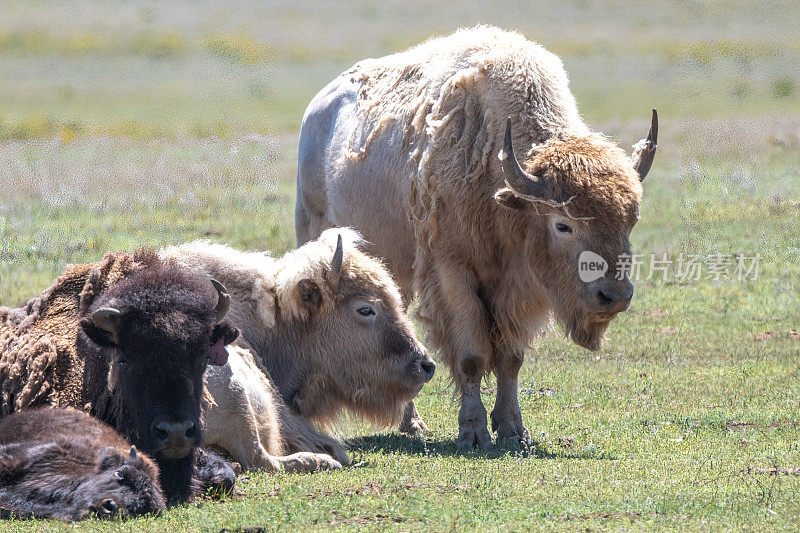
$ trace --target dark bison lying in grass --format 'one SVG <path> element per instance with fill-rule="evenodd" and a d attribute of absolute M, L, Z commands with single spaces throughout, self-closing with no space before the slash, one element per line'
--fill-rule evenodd
<path fill-rule="evenodd" d="M 165 506 L 156 466 L 150 458 L 138 451 L 113 429 L 83 412 L 72 409 L 42 408 L 12 414 L 0 421 L 0 517 L 55 518 L 66 521 L 79 520 L 93 515 L 102 518 L 117 516 L 128 517 L 160 512 Z"/>
<path fill-rule="evenodd" d="M 184 501 L 206 487 L 230 489 L 236 477 L 229 465 L 217 457 L 201 451 L 201 401 L 205 392 L 203 377 L 207 364 L 225 364 L 227 353 L 224 346 L 237 338 L 239 331 L 223 320 L 230 299 L 222 286 L 204 275 L 191 273 L 147 250 L 133 254 L 107 254 L 99 263 L 70 266 L 51 288 L 18 309 L 0 309 L 0 396 L 3 415 L 35 406 L 73 407 L 84 410 L 111 425 L 158 463 L 161 483 L 169 502 Z"/>

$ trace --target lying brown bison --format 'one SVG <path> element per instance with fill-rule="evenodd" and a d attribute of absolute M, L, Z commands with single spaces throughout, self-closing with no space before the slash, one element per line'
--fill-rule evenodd
<path fill-rule="evenodd" d="M 54 285 L 19 309 L 0 309 L 0 394 L 2 398 L 2 415 L 32 407 L 44 405 L 81 408 L 114 427 L 140 449 L 154 457 L 159 467 L 161 484 L 169 501 L 183 501 L 203 487 L 231 488 L 235 477 L 228 464 L 216 457 L 197 450 L 201 439 L 201 402 L 204 392 L 203 375 L 208 363 L 224 364 L 224 345 L 234 341 L 239 332 L 223 319 L 229 302 L 226 291 L 207 276 L 192 273 L 158 257 L 153 251 L 142 251 L 135 254 L 108 254 L 99 263 L 70 266 Z"/>
<path fill-rule="evenodd" d="M 113 429 L 83 412 L 72 409 L 40 408 L 12 414 L 0 421 L 0 517 L 53 518 L 67 521 L 78 520 L 92 516 L 107 518 L 116 516 L 129 517 L 162 511 L 165 507 L 162 491 L 158 481 L 158 471 L 152 460 L 132 446 Z"/>
<path fill-rule="evenodd" d="M 356 232 L 345 228 L 336 228 L 278 259 L 259 253 L 248 253 L 201 241 L 164 249 L 161 256 L 174 259 L 224 283 L 231 293 L 230 318 L 255 353 L 257 362 L 265 368 L 270 383 L 258 384 L 235 374 L 236 369 L 209 369 L 209 387 L 215 399 L 218 394 L 269 398 L 259 403 L 273 405 L 270 412 L 261 412 L 254 423 L 240 424 L 244 429 L 234 435 L 212 411 L 208 418 L 221 421 L 209 429 L 209 439 L 230 450 L 240 441 L 248 443 L 255 456 L 264 457 L 264 453 L 252 444 L 252 428 L 264 427 L 266 423 L 257 419 L 273 420 L 278 417 L 278 430 L 261 431 L 263 448 L 270 449 L 268 443 L 278 436 L 284 441 L 283 450 L 288 452 L 311 451 L 330 453 L 340 462 L 347 463 L 347 456 L 338 444 L 333 447 L 308 430 L 308 422 L 329 427 L 345 410 L 383 426 L 394 426 L 400 421 L 405 404 L 413 399 L 434 374 L 435 365 L 422 344 L 416 339 L 414 327 L 404 310 L 397 286 L 382 263 L 358 249 L 365 244 Z M 249 401 L 225 399 L 226 404 L 249 406 Z M 273 384 L 280 396 L 280 401 L 271 402 Z M 248 407 L 239 411 L 244 418 L 252 417 Z M 218 385 L 219 380 L 236 385 L 226 389 Z M 280 417 L 286 406 L 295 416 Z M 248 395 L 242 391 L 256 387 L 261 390 Z M 295 421 L 297 414 L 306 421 Z"/>
<path fill-rule="evenodd" d="M 374 245 L 368 250 L 385 259 L 407 299 L 419 295 L 419 315 L 448 365 L 461 395 L 458 446 L 463 449 L 490 444 L 486 413 L 480 397 L 480 381 L 493 372 L 497 377 L 497 395 L 491 421 L 499 440 L 529 441 L 517 399 L 517 377 L 523 361 L 523 350 L 554 316 L 577 345 L 597 350 L 610 321 L 629 305 L 634 289 L 625 271 L 617 268 L 619 256 L 631 253 L 629 235 L 638 218 L 642 184 L 655 155 L 657 126 L 654 112 L 650 136 L 629 155 L 582 122 L 560 59 L 518 34 L 491 27 L 477 27 L 427 42 L 402 53 L 358 63 L 323 88 L 307 107 L 300 133 L 296 215 L 297 243 L 302 244 L 331 226 L 352 226 Z M 584 251 L 596 254 L 611 267 L 585 282 L 580 276 L 579 259 Z M 411 424 L 421 426 L 410 407 Z"/>

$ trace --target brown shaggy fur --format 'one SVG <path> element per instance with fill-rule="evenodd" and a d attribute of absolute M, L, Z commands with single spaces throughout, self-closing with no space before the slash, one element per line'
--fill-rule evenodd
<path fill-rule="evenodd" d="M 68 521 L 86 518 L 93 515 L 102 518 L 135 516 L 162 511 L 166 507 L 159 481 L 158 469 L 152 459 L 134 448 L 116 431 L 84 412 L 72 409 L 38 408 L 12 414 L 0 420 L 0 516 L 56 518 Z"/>
<path fill-rule="evenodd" d="M 220 296 L 208 277 L 160 259 L 153 250 L 142 250 L 132 254 L 108 254 L 98 263 L 70 266 L 54 285 L 19 309 L 3 310 L 0 328 L 0 388 L 3 398 L 1 416 L 35 406 L 73 407 L 88 412 L 112 426 L 159 463 L 162 487 L 171 501 L 182 501 L 208 486 L 231 488 L 236 477 L 229 465 L 216 456 L 199 452 L 197 446 L 201 437 L 201 401 L 204 394 L 203 373 L 212 347 L 219 341 L 230 344 L 239 334 L 227 321 L 216 319 L 216 307 Z M 193 426 L 186 439 L 173 446 L 175 456 L 168 457 L 167 443 L 154 428 L 163 420 L 186 421 Z M 94 322 L 95 315 L 102 307 L 113 307 L 120 313 L 115 337 Z"/>
<path fill-rule="evenodd" d="M 84 363 L 76 352 L 76 339 L 79 326 L 79 315 L 87 310 L 95 295 L 101 293 L 139 267 L 132 255 L 107 253 L 101 262 L 69 266 L 53 285 L 38 296 L 29 300 L 25 306 L 16 309 L 0 308 L 0 398 L 2 402 L 0 416 L 29 407 L 47 405 L 85 409 L 85 401 L 82 388 Z"/>

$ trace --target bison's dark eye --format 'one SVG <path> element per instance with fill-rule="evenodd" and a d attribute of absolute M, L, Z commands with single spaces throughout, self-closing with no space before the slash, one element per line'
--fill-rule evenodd
<path fill-rule="evenodd" d="M 362 316 L 366 317 L 375 315 L 375 311 L 369 306 L 362 306 L 357 309 L 357 312 Z"/>
<path fill-rule="evenodd" d="M 555 226 L 558 232 L 566 234 L 571 234 L 573 231 L 571 227 L 566 224 L 559 222 L 555 224 Z"/>

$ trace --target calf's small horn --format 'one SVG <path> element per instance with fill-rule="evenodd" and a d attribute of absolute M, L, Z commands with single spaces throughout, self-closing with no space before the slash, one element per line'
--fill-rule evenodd
<path fill-rule="evenodd" d="M 215 288 L 218 294 L 218 302 L 215 308 L 216 323 L 220 321 L 227 315 L 230 304 L 230 297 L 226 288 L 218 281 L 212 278 L 211 282 Z"/>
<path fill-rule="evenodd" d="M 522 169 L 517 160 L 514 153 L 512 141 L 512 134 L 511 117 L 507 118 L 503 150 L 501 157 L 503 168 L 506 175 L 505 179 L 508 186 L 516 192 L 528 196 L 543 198 L 546 192 L 546 185 L 542 179 L 528 174 Z"/>
<path fill-rule="evenodd" d="M 337 240 L 337 244 L 331 264 L 331 276 L 329 281 L 335 293 L 338 289 L 339 281 L 341 276 L 343 260 L 343 243 L 341 234 L 339 234 Z"/>
<path fill-rule="evenodd" d="M 109 334 L 111 341 L 115 344 L 119 344 L 119 335 L 118 330 L 121 313 L 118 309 L 112 308 L 101 308 L 93 313 L 92 318 L 95 325 Z"/>
<path fill-rule="evenodd" d="M 634 146 L 634 152 L 632 156 L 633 167 L 639 175 L 642 182 L 651 168 L 657 148 L 658 128 L 658 117 L 657 110 L 653 109 L 650 129 L 647 138 L 640 141 Z"/>

